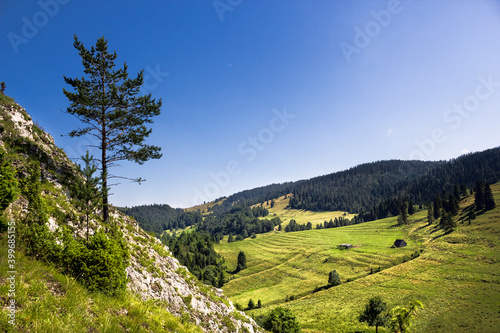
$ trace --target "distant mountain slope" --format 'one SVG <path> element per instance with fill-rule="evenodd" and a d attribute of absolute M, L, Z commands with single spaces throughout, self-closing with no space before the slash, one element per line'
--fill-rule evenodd
<path fill-rule="evenodd" d="M 296 209 L 302 209 L 316 211 L 348 211 L 352 213 L 357 213 L 377 203 L 382 199 L 393 195 L 405 187 L 406 185 L 432 169 L 444 164 L 444 162 L 432 162 L 390 160 L 363 164 L 344 171 L 313 178 L 296 186 L 293 191 L 293 197 L 290 201 L 290 207 Z"/>
<path fill-rule="evenodd" d="M 236 204 L 252 205 L 270 200 L 289 193 L 294 194 L 290 201 L 290 208 L 314 211 L 347 211 L 351 213 L 360 213 L 364 211 L 369 211 L 382 202 L 398 197 L 409 199 L 418 204 L 423 204 L 433 200 L 435 196 L 443 191 L 452 191 L 454 186 L 462 184 L 470 188 L 479 180 L 491 183 L 500 181 L 500 147 L 480 152 L 467 154 L 451 160 L 434 162 L 424 161 L 403 161 L 399 160 L 379 161 L 360 165 L 350 169 L 301 181 L 270 185 L 244 191 L 231 195 L 221 204 L 211 209 L 218 213 L 227 211 Z"/>
<path fill-rule="evenodd" d="M 417 203 L 425 203 L 433 200 L 437 193 L 444 190 L 449 193 L 453 191 L 453 186 L 463 184 L 469 188 L 473 188 L 477 181 L 484 181 L 490 184 L 500 181 L 500 147 L 494 148 L 479 152 L 466 154 L 451 160 L 427 172 L 413 181 L 408 183 L 401 191 L 401 195 L 405 195 Z"/>
<path fill-rule="evenodd" d="M 118 209 L 126 214 L 135 218 L 138 222 L 141 228 L 149 232 L 153 232 L 159 235 L 165 230 L 170 229 L 183 229 L 187 227 L 201 222 L 202 218 L 201 213 L 193 211 L 191 212 L 185 212 L 184 210 L 179 208 L 175 209 L 166 204 L 151 204 L 153 205 L 148 205 L 120 208 Z"/>

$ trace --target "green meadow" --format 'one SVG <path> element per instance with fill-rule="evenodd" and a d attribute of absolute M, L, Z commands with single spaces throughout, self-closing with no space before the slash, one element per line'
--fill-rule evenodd
<path fill-rule="evenodd" d="M 286 233 L 276 232 L 260 235 L 256 238 L 232 243 L 222 242 L 215 249 L 225 256 L 229 269 L 235 268 L 239 250 L 245 251 L 248 268 L 234 275 L 232 280 L 223 287 L 226 295 L 234 302 L 246 307 L 250 298 L 255 302 L 260 299 L 264 307 L 247 312 L 258 318 L 278 306 L 290 308 L 297 316 L 304 332 L 374 332 L 376 330 L 356 320 L 370 296 L 380 295 L 391 307 L 407 305 L 409 301 L 416 300 L 423 302 L 424 308 L 414 322 L 413 332 L 497 332 L 500 325 L 500 212 L 500 183 L 491 187 L 498 205 L 494 210 L 480 215 L 469 224 L 466 214 L 468 208 L 473 201 L 471 197 L 461 202 L 462 210 L 456 218 L 458 224 L 454 232 L 447 233 L 427 223 L 425 210 L 412 215 L 408 226 L 396 226 L 396 217 L 339 228 Z M 315 292 L 316 288 L 327 285 L 329 271 L 336 269 L 343 283 L 339 286 Z M 407 248 L 389 248 L 397 238 L 403 238 L 408 244 Z M 339 250 L 336 245 L 349 242 L 357 247 L 347 250 Z M 286 301 L 293 294 L 294 301 Z M 379 328 L 379 332 L 384 332 L 384 328 Z"/>
<path fill-rule="evenodd" d="M 263 207 L 269 211 L 269 216 L 264 217 L 261 219 L 268 219 L 277 216 L 279 216 L 283 222 L 282 224 L 282 228 L 286 227 L 291 219 L 293 219 L 300 224 L 306 224 L 310 221 L 314 229 L 317 224 L 323 224 L 324 221 L 341 217 L 352 219 L 355 215 L 339 211 L 316 212 L 310 211 L 291 209 L 287 209 L 291 195 L 290 193 L 286 198 L 282 196 L 274 200 L 275 204 L 271 209 L 271 201 L 263 203 Z M 255 206 L 260 206 L 260 204 Z"/>

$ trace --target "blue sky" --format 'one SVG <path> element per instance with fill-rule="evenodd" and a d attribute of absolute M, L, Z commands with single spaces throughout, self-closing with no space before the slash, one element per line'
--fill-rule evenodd
<path fill-rule="evenodd" d="M 122 176 L 147 178 L 142 185 L 124 182 L 113 188 L 112 203 L 119 206 L 166 202 L 175 207 L 186 207 L 246 189 L 273 183 L 303 179 L 346 169 L 365 162 L 389 159 L 442 160 L 500 145 L 500 3 L 496 1 L 399 1 L 242 0 L 96 1 L 58 0 L 23 1 L 5 0 L 0 3 L 0 80 L 7 83 L 6 92 L 25 108 L 72 158 L 83 156 L 90 139 L 63 137 L 79 123 L 64 111 L 69 104 L 61 89 L 66 87 L 62 76 L 74 77 L 83 75 L 81 61 L 72 44 L 75 33 L 88 48 L 104 35 L 118 55 L 117 64 L 127 63 L 131 76 L 145 68 L 147 92 L 163 100 L 162 114 L 156 118 L 148 143 L 162 146 L 164 157 L 139 166 L 126 161 L 112 171 Z"/>

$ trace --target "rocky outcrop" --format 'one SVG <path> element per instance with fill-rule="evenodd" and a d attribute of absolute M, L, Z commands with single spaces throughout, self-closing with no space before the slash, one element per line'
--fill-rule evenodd
<path fill-rule="evenodd" d="M 222 290 L 205 285 L 197 280 L 171 253 L 159 240 L 142 230 L 134 219 L 112 209 L 111 216 L 122 232 L 130 247 L 131 258 L 127 273 L 129 290 L 145 300 L 154 299 L 166 307 L 168 311 L 178 316 L 187 316 L 206 332 L 263 332 L 255 321 L 236 309 L 233 305 L 223 294 Z M 27 163 L 28 156 L 39 156 L 43 177 L 51 185 L 49 190 L 45 190 L 43 194 L 47 202 L 58 214 L 49 218 L 48 228 L 54 232 L 62 223 L 73 229 L 76 235 L 83 237 L 85 232 L 80 227 L 80 213 L 72 204 L 68 185 L 73 177 L 80 177 L 75 166 L 61 149 L 56 146 L 52 137 L 40 129 L 22 107 L 16 104 L 0 105 L 0 149 L 8 150 L 12 145 L 19 145 L 16 169 L 23 170 L 23 163 Z M 14 217 L 20 218 L 26 212 L 27 200 L 21 197 L 12 204 L 7 211 Z M 96 230 L 103 227 L 97 220 L 91 220 L 91 234 Z"/>

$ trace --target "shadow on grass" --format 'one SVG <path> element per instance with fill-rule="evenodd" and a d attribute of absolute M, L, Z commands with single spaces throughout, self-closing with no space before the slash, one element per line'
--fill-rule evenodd
<path fill-rule="evenodd" d="M 447 230 L 442 233 L 442 234 L 436 236 L 431 240 L 435 240 L 447 235 L 453 232 L 454 231 L 452 228 L 451 230 Z M 442 229 L 438 228 L 440 229 L 438 230 L 444 230 Z"/>

